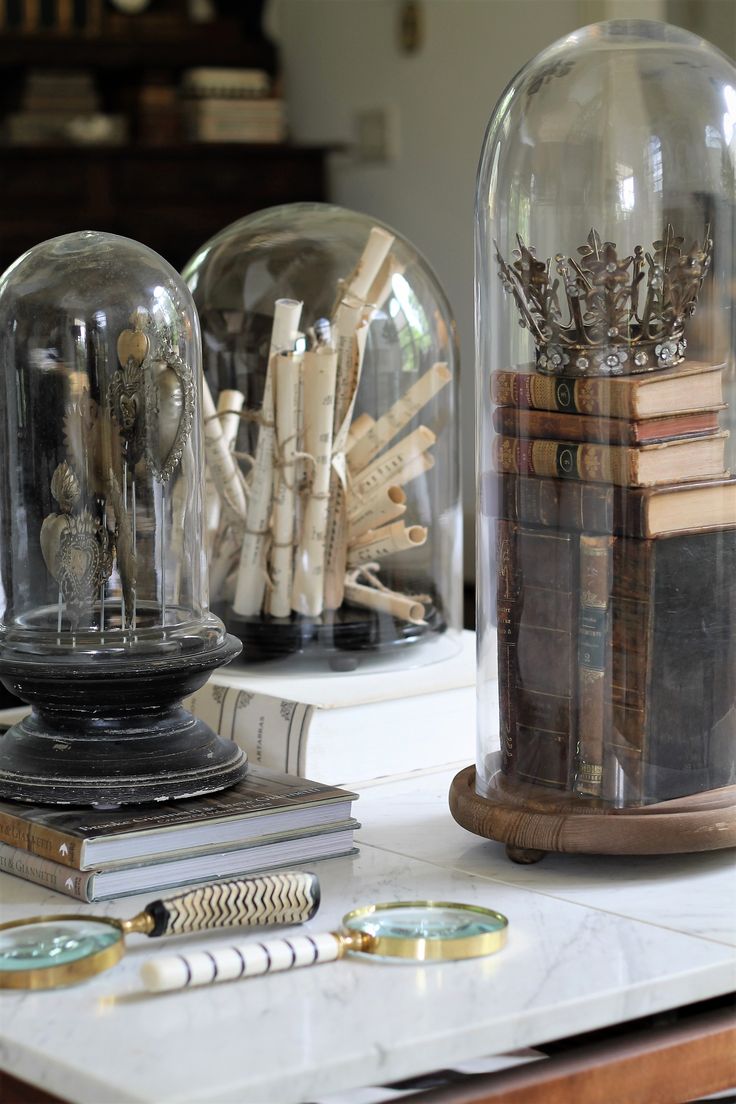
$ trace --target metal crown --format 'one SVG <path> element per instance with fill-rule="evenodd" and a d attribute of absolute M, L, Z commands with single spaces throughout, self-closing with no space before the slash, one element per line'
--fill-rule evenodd
<path fill-rule="evenodd" d="M 677 365 L 684 359 L 686 344 L 684 332 L 687 319 L 694 313 L 701 286 L 710 266 L 713 245 L 707 225 L 702 246 L 695 244 L 685 253 L 682 248 L 684 237 L 676 237 L 670 224 L 661 239 L 653 242 L 651 253 L 638 244 L 632 255 L 619 259 L 615 243 L 601 240 L 597 230 L 591 229 L 586 243 L 577 249 L 578 259 L 559 254 L 547 261 L 537 260 L 534 249 L 526 246 L 520 236 L 510 265 L 503 259 L 494 241 L 504 289 L 516 299 L 522 326 L 528 328 L 537 345 L 537 367 L 544 373 L 583 376 L 634 374 Z"/>

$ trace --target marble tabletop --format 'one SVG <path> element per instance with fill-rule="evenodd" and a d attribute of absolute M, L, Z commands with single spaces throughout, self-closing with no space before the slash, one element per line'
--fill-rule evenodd
<path fill-rule="evenodd" d="M 357 856 L 313 864 L 322 884 L 322 906 L 305 930 L 312 933 L 337 927 L 343 913 L 361 903 L 402 898 L 453 899 L 490 906 L 509 916 L 508 946 L 494 958 L 425 966 L 353 960 L 175 994 L 148 996 L 140 989 L 139 965 L 162 946 L 131 936 L 125 958 L 114 970 L 76 988 L 40 993 L 0 992 L 0 1064 L 5 1071 L 71 1100 L 92 1104 L 234 1102 L 309 1102 L 354 1086 L 388 1082 L 471 1058 L 526 1047 L 726 993 L 736 988 L 736 877 L 732 853 L 679 857 L 622 859 L 550 856 L 538 865 L 522 867 L 509 863 L 501 846 L 477 839 L 452 822 L 446 798 L 453 773 L 466 763 L 365 787 L 355 811 L 362 822 Z M 47 911 L 94 911 L 67 898 L 5 875 L 0 880 L 3 920 Z M 178 946 L 210 948 L 232 941 L 228 932 L 177 938 Z M 131 917 L 147 900 L 138 896 L 95 907 L 104 913 Z"/>

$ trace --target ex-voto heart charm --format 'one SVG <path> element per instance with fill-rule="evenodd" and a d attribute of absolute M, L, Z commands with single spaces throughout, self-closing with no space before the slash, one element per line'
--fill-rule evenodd
<path fill-rule="evenodd" d="M 150 366 L 150 377 L 147 387 L 147 455 L 150 468 L 156 479 L 161 482 L 168 482 L 181 458 L 192 428 L 194 409 L 194 384 L 191 369 L 177 354 L 171 354 L 164 358 L 153 361 Z"/>

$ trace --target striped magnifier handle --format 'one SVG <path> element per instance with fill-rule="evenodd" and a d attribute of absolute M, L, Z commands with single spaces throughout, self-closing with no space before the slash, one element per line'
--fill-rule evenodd
<path fill-rule="evenodd" d="M 348 941 L 338 933 L 322 933 L 314 935 L 300 935 L 289 938 L 279 938 L 262 942 L 249 941 L 207 951 L 161 956 L 148 960 L 141 968 L 141 978 L 146 989 L 151 992 L 161 992 L 203 986 L 333 961 L 344 955 Z"/>

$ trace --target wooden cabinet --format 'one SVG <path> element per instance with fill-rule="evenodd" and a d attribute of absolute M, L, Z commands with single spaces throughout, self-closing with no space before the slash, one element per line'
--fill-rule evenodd
<path fill-rule="evenodd" d="M 81 70 L 93 75 L 101 111 L 126 118 L 131 141 L 124 146 L 64 145 L 52 146 L 6 145 L 0 146 L 0 272 L 28 247 L 51 236 L 82 229 L 104 230 L 129 236 L 153 247 L 179 269 L 199 246 L 225 225 L 257 209 L 287 202 L 326 199 L 325 149 L 180 142 L 169 118 L 145 115 L 146 92 L 167 88 L 173 101 L 184 69 L 199 66 L 259 68 L 273 76 L 279 71 L 276 50 L 260 33 L 260 1 L 242 5 L 217 1 L 217 17 L 204 25 L 188 22 L 184 0 L 156 0 L 140 15 L 124 16 L 97 0 L 84 0 L 94 18 L 83 31 L 62 33 L 9 29 L 8 8 L 0 4 L 0 44 L 0 113 L 5 116 L 22 108 L 25 83 L 30 73 Z"/>
<path fill-rule="evenodd" d="M 198 247 L 221 228 L 257 209 L 302 200 L 320 201 L 326 199 L 325 148 L 199 144 L 170 147 L 7 147 L 0 151 L 0 266 L 2 270 L 27 248 L 46 238 L 81 229 L 104 230 L 128 236 L 151 246 L 179 270 Z"/>

